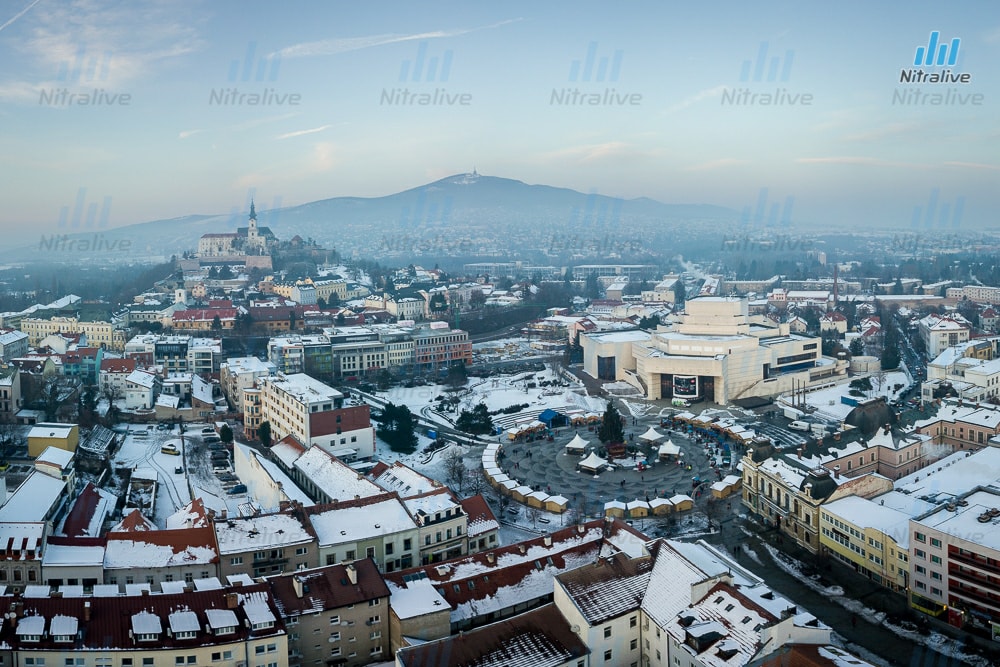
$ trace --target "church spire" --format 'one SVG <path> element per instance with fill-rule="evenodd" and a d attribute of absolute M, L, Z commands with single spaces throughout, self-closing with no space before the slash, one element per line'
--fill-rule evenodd
<path fill-rule="evenodd" d="M 256 220 L 255 206 L 252 198 L 251 203 L 249 217 L 250 220 Z"/>

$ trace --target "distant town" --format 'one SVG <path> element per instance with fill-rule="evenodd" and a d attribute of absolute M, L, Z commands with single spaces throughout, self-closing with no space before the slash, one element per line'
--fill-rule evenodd
<path fill-rule="evenodd" d="M 11 264 L 0 270 L 4 288 L 0 324 L 0 529 L 3 539 L 0 665 L 258 665 L 297 667 L 317 665 L 758 666 L 798 665 L 997 664 L 1000 614 L 1000 280 L 991 243 L 881 234 L 859 239 L 757 232 L 731 235 L 705 255 L 651 254 L 631 263 L 639 245 L 554 238 L 548 266 L 533 258 L 470 256 L 474 248 L 409 243 L 367 257 L 259 224 L 253 201 L 239 227 L 203 233 L 196 246 L 160 264 L 119 268 L 116 276 L 85 266 Z M 427 260 L 391 263 L 414 248 Z"/>

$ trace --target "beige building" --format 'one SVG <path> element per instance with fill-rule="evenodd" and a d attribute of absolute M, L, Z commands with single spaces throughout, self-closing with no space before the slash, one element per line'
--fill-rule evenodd
<path fill-rule="evenodd" d="M 288 667 L 288 637 L 267 585 L 245 582 L 238 587 L 168 594 L 118 595 L 108 597 L 53 594 L 16 600 L 11 604 L 18 617 L 17 623 L 5 623 L 0 636 L 13 653 L 16 665 L 56 666 L 73 665 L 119 667 L 172 667 L 178 665 L 232 667 Z"/>
<path fill-rule="evenodd" d="M 290 667 L 302 667 L 319 664 L 353 667 L 386 660 L 392 655 L 391 645 L 389 591 L 372 561 L 362 560 L 352 564 L 321 567 L 267 578 L 266 582 L 278 603 L 283 621 L 289 629 L 288 657 Z"/>
<path fill-rule="evenodd" d="M 268 361 L 262 361 L 254 357 L 240 357 L 229 359 L 220 365 L 220 384 L 223 394 L 231 406 L 238 412 L 244 412 L 243 395 L 244 390 L 255 386 L 257 379 L 275 374 L 275 365 Z"/>
<path fill-rule="evenodd" d="M 822 357 L 820 339 L 791 333 L 787 324 L 776 324 L 762 318 L 751 319 L 746 299 L 723 297 L 700 297 L 687 302 L 682 322 L 670 330 L 660 330 L 644 339 L 636 332 L 601 335 L 580 334 L 584 355 L 584 370 L 594 377 L 605 380 L 630 382 L 652 400 L 675 398 L 691 401 L 706 400 L 724 404 L 740 398 L 777 396 L 794 388 L 818 384 L 847 373 L 847 362 Z"/>
<path fill-rule="evenodd" d="M 28 337 L 29 345 L 36 346 L 47 336 L 59 333 L 78 334 L 85 334 L 88 346 L 97 347 L 118 351 L 124 350 L 126 341 L 125 331 L 106 321 L 79 321 L 76 317 L 62 316 L 57 316 L 49 318 L 25 318 L 21 320 L 20 328 Z"/>
<path fill-rule="evenodd" d="M 38 423 L 28 432 L 28 453 L 30 457 L 38 457 L 48 446 L 74 453 L 79 443 L 79 426 L 72 424 Z"/>
<path fill-rule="evenodd" d="M 318 565 L 318 545 L 315 534 L 305 516 L 298 507 L 287 511 L 244 518 L 216 519 L 213 523 L 219 550 L 219 571 L 222 578 L 237 574 L 244 574 L 256 578 L 311 568 Z"/>

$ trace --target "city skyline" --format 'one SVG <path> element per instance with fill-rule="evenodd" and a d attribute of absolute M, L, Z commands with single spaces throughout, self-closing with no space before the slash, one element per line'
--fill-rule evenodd
<path fill-rule="evenodd" d="M 1000 51 L 1000 11 L 985 2 L 967 3 L 968 11 L 946 15 L 926 2 L 899 12 L 853 3 L 831 8 L 780 3 L 761 8 L 720 2 L 708 8 L 640 3 L 611 12 L 596 3 L 537 7 L 524 3 L 482 7 L 443 3 L 416 11 L 404 5 L 268 5 L 144 3 L 141 13 L 98 2 L 67 6 L 28 1 L 0 16 L 0 48 L 9 67 L 0 78 L 3 123 L 0 177 L 10 186 L 0 225 L 11 239 L 57 231 L 64 211 L 75 208 L 81 189 L 109 228 L 158 219 L 245 209 L 248 190 L 261 202 L 289 206 L 340 196 L 384 196 L 466 171 L 626 198 L 649 197 L 665 203 L 714 204 L 743 211 L 765 187 L 776 202 L 794 198 L 794 223 L 806 229 L 832 225 L 906 227 L 918 208 L 939 200 L 962 210 L 961 226 L 981 230 L 996 207 L 998 81 L 990 67 Z M 919 50 L 945 52 L 942 66 L 914 65 Z"/>

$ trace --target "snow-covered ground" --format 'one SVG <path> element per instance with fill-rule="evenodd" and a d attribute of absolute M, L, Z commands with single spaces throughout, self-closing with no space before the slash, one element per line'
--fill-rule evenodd
<path fill-rule="evenodd" d="M 869 376 L 873 387 L 872 391 L 864 392 L 864 397 L 851 396 L 849 383 L 840 384 L 810 392 L 806 396 L 807 403 L 819 410 L 843 420 L 853 410 L 854 406 L 843 403 L 840 397 L 845 396 L 858 400 L 866 400 L 878 397 L 884 397 L 888 401 L 897 400 L 902 392 L 911 382 L 903 371 L 888 371 L 880 378 L 880 373 Z M 895 390 L 898 385 L 900 390 Z"/>

